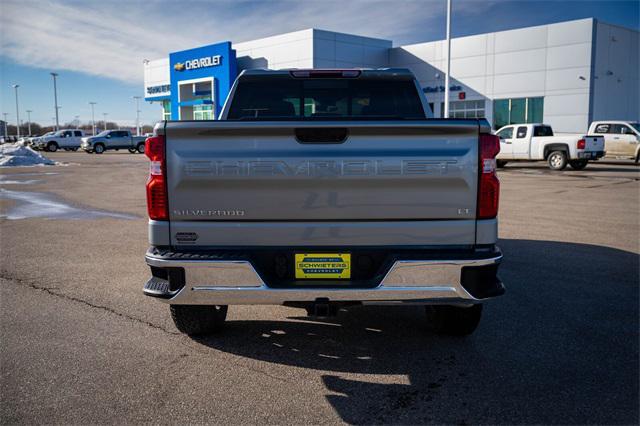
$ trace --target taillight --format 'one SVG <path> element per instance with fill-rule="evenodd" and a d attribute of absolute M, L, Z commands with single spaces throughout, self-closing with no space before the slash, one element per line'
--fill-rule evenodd
<path fill-rule="evenodd" d="M 586 145 L 586 143 L 585 139 L 579 139 L 577 143 L 577 149 L 585 149 Z"/>
<path fill-rule="evenodd" d="M 165 140 L 164 136 L 154 136 L 146 139 L 145 144 L 145 154 L 150 160 L 149 178 L 146 185 L 148 214 L 151 220 L 168 220 L 168 206 L 166 180 L 165 147 Z"/>
<path fill-rule="evenodd" d="M 499 194 L 500 184 L 496 174 L 496 157 L 500 150 L 500 140 L 498 136 L 489 134 L 480 134 L 479 161 L 479 175 L 478 196 L 477 219 L 488 219 L 495 218 L 498 212 Z"/>

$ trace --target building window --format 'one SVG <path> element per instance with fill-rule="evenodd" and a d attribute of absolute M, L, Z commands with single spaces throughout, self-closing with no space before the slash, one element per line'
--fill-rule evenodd
<path fill-rule="evenodd" d="M 193 120 L 213 120 L 213 109 L 212 105 L 208 104 L 201 105 L 193 105 Z"/>
<path fill-rule="evenodd" d="M 527 123 L 542 123 L 543 119 L 543 105 L 544 97 L 537 97 L 535 98 L 528 98 L 527 113 Z"/>
<path fill-rule="evenodd" d="M 162 117 L 163 120 L 171 120 L 171 101 L 169 100 L 163 100 L 162 102 L 162 106 L 163 110 Z"/>
<path fill-rule="evenodd" d="M 537 123 L 541 123 L 543 119 L 543 111 L 544 97 L 536 97 L 534 98 L 524 98 L 498 99 L 494 100 L 494 115 L 493 113 L 494 128 L 497 129 L 510 124 Z"/>
<path fill-rule="evenodd" d="M 485 117 L 485 100 L 466 100 L 464 101 L 451 101 L 449 104 L 449 118 L 468 118 L 472 119 L 483 118 Z M 440 118 L 444 118 L 444 112 L 445 106 L 444 102 L 440 102 Z M 434 106 L 430 102 L 429 106 Z"/>
<path fill-rule="evenodd" d="M 213 99 L 214 87 L 214 81 L 212 77 L 209 77 L 196 80 L 186 80 L 178 83 L 178 116 L 180 120 L 212 120 L 215 115 L 215 99 Z"/>
<path fill-rule="evenodd" d="M 451 101 L 449 106 L 450 108 L 450 117 L 453 118 L 472 118 L 470 119 L 485 118 L 485 100 L 467 100 L 465 101 Z"/>
<path fill-rule="evenodd" d="M 526 121 L 526 98 L 522 98 L 518 99 L 510 99 L 510 116 L 508 124 L 512 124 L 525 123 Z"/>

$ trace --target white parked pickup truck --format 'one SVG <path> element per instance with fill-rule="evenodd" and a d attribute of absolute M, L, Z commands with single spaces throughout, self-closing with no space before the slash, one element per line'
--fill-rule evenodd
<path fill-rule="evenodd" d="M 591 123 L 589 130 L 589 134 L 598 135 L 602 135 L 604 139 L 607 156 L 617 157 L 632 158 L 637 164 L 640 159 L 640 123 L 636 122 L 622 121 L 610 121 L 598 121 Z"/>
<path fill-rule="evenodd" d="M 41 150 L 46 150 L 53 153 L 59 149 L 72 150 L 76 151 L 80 148 L 81 140 L 84 136 L 83 131 L 78 129 L 63 129 L 51 134 L 48 133 L 33 140 L 32 145 Z"/>
<path fill-rule="evenodd" d="M 569 164 L 573 169 L 580 170 L 585 168 L 590 160 L 595 160 L 605 155 L 604 144 L 604 138 L 600 136 L 577 134 L 563 134 L 555 137 L 551 126 L 543 124 L 516 124 L 502 127 L 495 133 L 500 139 L 500 152 L 497 157 L 497 167 L 504 167 L 508 162 L 517 161 L 546 161 L 552 170 L 562 170 Z"/>

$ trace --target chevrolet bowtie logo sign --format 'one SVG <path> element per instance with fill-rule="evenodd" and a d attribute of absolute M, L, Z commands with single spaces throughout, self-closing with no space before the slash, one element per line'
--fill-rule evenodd
<path fill-rule="evenodd" d="M 215 55 L 191 60 L 187 60 L 183 63 L 178 63 L 174 64 L 174 68 L 176 71 L 180 71 L 196 69 L 216 66 L 221 65 L 221 55 Z"/>

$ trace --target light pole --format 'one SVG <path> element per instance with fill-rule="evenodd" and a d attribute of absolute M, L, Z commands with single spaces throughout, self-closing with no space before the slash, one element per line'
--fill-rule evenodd
<path fill-rule="evenodd" d="M 451 36 L 450 32 L 451 28 L 451 4 L 452 0 L 447 0 L 447 13 L 446 32 L 447 54 L 447 58 L 445 78 L 444 108 L 444 118 L 449 118 L 449 106 L 450 74 L 451 52 Z"/>
<path fill-rule="evenodd" d="M 17 127 L 17 136 L 19 139 L 20 135 L 20 121 L 19 116 L 18 97 L 18 90 L 19 86 L 18 84 L 14 84 L 13 87 L 15 89 L 16 109 L 17 119 L 16 117 Z"/>
<path fill-rule="evenodd" d="M 90 106 L 91 104 L 92 118 L 92 134 L 95 135 L 96 133 L 95 121 L 94 114 L 94 106 L 98 103 L 96 102 L 89 102 Z"/>
<path fill-rule="evenodd" d="M 28 117 L 28 135 L 31 136 L 31 126 L 30 113 L 34 111 L 30 110 L 26 110 Z"/>
<path fill-rule="evenodd" d="M 74 120 L 75 122 L 76 128 L 79 128 L 79 115 L 75 115 L 77 116 L 74 116 Z"/>
<path fill-rule="evenodd" d="M 106 116 L 109 114 L 107 113 L 103 113 L 104 130 L 107 130 L 107 125 Z"/>
<path fill-rule="evenodd" d="M 133 96 L 133 100 L 134 98 L 136 102 L 136 135 L 139 136 L 140 136 L 139 116 L 140 111 L 139 108 L 139 101 L 141 97 L 139 96 Z"/>
<path fill-rule="evenodd" d="M 7 117 L 8 113 L 3 113 L 4 119 L 4 133 L 5 141 L 8 136 L 8 126 Z"/>
<path fill-rule="evenodd" d="M 59 117 L 57 99 L 57 88 L 56 79 L 58 75 L 57 73 L 52 72 L 49 74 L 51 74 L 53 78 L 54 92 L 54 98 L 55 118 L 55 130 L 58 131 L 59 129 Z"/>

